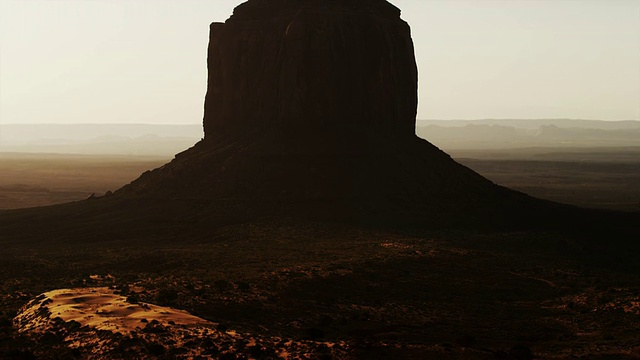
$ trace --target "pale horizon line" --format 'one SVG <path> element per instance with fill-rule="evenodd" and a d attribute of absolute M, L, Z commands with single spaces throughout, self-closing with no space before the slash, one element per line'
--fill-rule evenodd
<path fill-rule="evenodd" d="M 597 119 L 575 118 L 557 117 L 559 118 L 470 118 L 462 119 L 458 118 L 448 119 L 430 118 L 420 119 L 416 119 L 417 122 L 424 121 L 542 121 L 557 120 L 607 122 L 640 122 L 640 119 L 625 119 L 617 120 Z M 133 123 L 115 122 L 95 123 L 69 122 L 71 123 L 59 122 L 55 122 L 47 123 L 43 122 L 23 123 L 4 123 L 0 122 L 0 126 L 15 125 L 93 125 L 109 125 L 132 126 L 148 125 L 167 126 L 202 126 L 202 122 L 194 123 Z"/>

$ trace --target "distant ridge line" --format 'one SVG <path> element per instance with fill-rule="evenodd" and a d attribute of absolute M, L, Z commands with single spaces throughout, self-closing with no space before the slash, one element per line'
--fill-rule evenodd
<path fill-rule="evenodd" d="M 495 125 L 506 126 L 525 129 L 537 129 L 543 126 L 556 126 L 562 128 L 572 128 L 595 129 L 609 130 L 620 129 L 631 129 L 640 128 L 640 120 L 599 120 L 577 119 L 477 119 L 473 120 L 417 120 L 417 127 L 422 127 L 430 125 L 434 125 L 446 127 L 473 125 Z"/>
<path fill-rule="evenodd" d="M 587 122 L 620 123 L 630 122 L 635 123 L 640 123 L 640 119 L 636 120 L 629 119 L 623 120 L 582 119 L 564 118 L 519 118 L 515 119 L 503 118 L 480 118 L 476 119 L 417 119 L 417 122 L 490 122 L 494 121 L 501 122 L 540 122 L 557 121 L 580 122 Z M 115 125 L 122 126 L 196 126 L 201 127 L 202 123 L 187 123 L 183 124 L 175 123 L 131 123 L 119 122 L 97 123 L 43 123 L 39 122 L 29 123 L 4 123 L 0 122 L 0 126 L 85 126 L 111 126 Z"/>

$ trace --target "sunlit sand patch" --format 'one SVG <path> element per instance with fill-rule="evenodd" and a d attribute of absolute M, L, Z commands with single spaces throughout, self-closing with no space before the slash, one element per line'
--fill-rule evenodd
<path fill-rule="evenodd" d="M 146 303 L 128 302 L 126 297 L 107 287 L 55 290 L 42 294 L 24 306 L 14 321 L 18 331 L 32 337 L 36 340 L 54 336 L 64 346 L 81 351 L 86 358 L 101 358 L 110 354 L 124 342 L 134 343 L 130 349 L 134 352 L 144 352 L 153 343 L 157 355 L 172 347 L 181 348 L 180 357 L 188 358 L 200 355 L 206 350 L 198 346 L 184 346 L 191 340 L 207 337 L 215 339 L 220 342 L 229 337 L 225 333 L 214 330 L 217 324 L 192 315 L 185 311 Z"/>
<path fill-rule="evenodd" d="M 95 359 L 118 357 L 150 358 L 165 357 L 180 359 L 190 359 L 195 357 L 216 358 L 226 354 L 230 355 L 256 354 L 257 358 L 264 357 L 291 359 L 314 358 L 320 353 L 329 353 L 335 358 L 342 358 L 346 344 L 329 342 L 299 341 L 239 332 L 232 330 L 217 330 L 217 324 L 195 316 L 185 311 L 146 303 L 130 302 L 115 290 L 107 287 L 54 290 L 40 295 L 25 305 L 13 320 L 17 330 L 37 341 L 54 339 L 61 346 L 76 350 L 84 358 Z"/>
<path fill-rule="evenodd" d="M 143 328 L 154 320 L 164 326 L 183 326 L 216 325 L 205 320 L 192 315 L 185 311 L 149 304 L 128 302 L 126 297 L 115 293 L 111 288 L 96 288 L 62 289 L 48 292 L 40 296 L 30 303 L 30 307 L 15 319 L 19 322 L 25 322 L 24 330 L 38 330 L 38 322 L 31 322 L 27 319 L 33 318 L 46 307 L 51 314 L 52 319 L 58 317 L 66 322 L 75 321 L 82 327 L 88 326 L 97 330 L 103 330 L 124 333 L 129 333 Z"/>

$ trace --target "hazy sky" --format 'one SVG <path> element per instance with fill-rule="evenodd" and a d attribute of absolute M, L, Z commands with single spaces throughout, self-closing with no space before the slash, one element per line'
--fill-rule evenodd
<path fill-rule="evenodd" d="M 403 10 L 403 17 L 412 27 L 419 69 L 420 104 L 418 119 L 524 118 L 576 118 L 613 120 L 640 119 L 640 0 L 391 0 Z M 226 20 L 239 0 L 0 0 L 0 123 L 201 123 L 206 84 L 206 54 L 209 22 Z"/>

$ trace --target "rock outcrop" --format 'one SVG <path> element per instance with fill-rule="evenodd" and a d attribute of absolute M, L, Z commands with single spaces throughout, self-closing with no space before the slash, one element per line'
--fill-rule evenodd
<path fill-rule="evenodd" d="M 249 352 L 257 358 L 318 357 L 329 354 L 336 358 L 344 358 L 345 348 L 344 343 L 334 342 L 296 341 L 289 339 L 227 330 L 217 324 L 192 315 L 185 311 L 138 301 L 122 295 L 119 291 L 106 287 L 92 288 L 78 288 L 54 290 L 39 295 L 24 306 L 13 320 L 17 332 L 40 345 L 50 343 L 55 338 L 61 346 L 67 347 L 75 354 L 74 358 L 94 359 L 107 358 L 160 358 L 183 359 L 206 358 L 237 358 Z"/>
<path fill-rule="evenodd" d="M 286 136 L 296 137 L 306 133 L 329 135 L 339 133 L 370 131 L 388 136 L 413 136 L 415 132 L 415 120 L 417 104 L 417 70 L 409 26 L 400 17 L 400 10 L 383 0 L 251 0 L 237 7 L 230 19 L 223 23 L 211 23 L 208 57 L 209 74 L 204 117 L 205 140 L 214 141 L 252 132 L 273 132 Z"/>
<path fill-rule="evenodd" d="M 143 176 L 114 194 L 115 198 L 159 199 L 201 204 L 196 216 L 206 220 L 215 214 L 242 214 L 246 216 L 308 216 L 360 223 L 409 223 L 421 226 L 447 226 L 465 223 L 486 226 L 517 223 L 548 204 L 496 185 L 453 160 L 449 156 L 415 134 L 417 98 L 417 70 L 409 27 L 400 17 L 400 11 L 385 0 L 251 0 L 237 7 L 226 23 L 212 23 L 208 59 L 209 74 L 204 117 L 205 139 L 180 155 L 170 163 Z"/>

